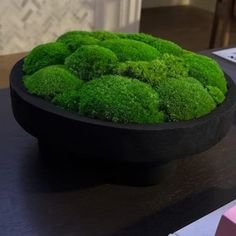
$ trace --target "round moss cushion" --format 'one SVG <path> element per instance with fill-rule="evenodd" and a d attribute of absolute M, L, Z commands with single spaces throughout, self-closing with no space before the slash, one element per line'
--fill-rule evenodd
<path fill-rule="evenodd" d="M 70 111 L 79 112 L 79 107 L 80 95 L 79 90 L 70 90 L 63 93 L 57 95 L 53 98 L 52 102 L 56 105 L 60 107 Z"/>
<path fill-rule="evenodd" d="M 84 31 L 76 30 L 74 31 L 70 31 L 65 33 L 58 37 L 57 41 L 65 41 L 63 42 L 70 40 L 74 38 L 74 39 L 78 37 L 93 37 L 95 39 L 100 41 L 112 39 L 116 39 L 120 38 L 116 35 L 117 34 L 112 32 L 106 31 Z"/>
<path fill-rule="evenodd" d="M 150 44 L 154 42 L 157 38 L 151 35 L 143 33 L 117 33 L 118 36 L 123 39 L 129 39 L 144 42 L 142 43 Z"/>
<path fill-rule="evenodd" d="M 115 53 L 118 58 L 120 62 L 129 61 L 149 61 L 157 58 L 158 57 L 158 53 L 156 49 L 149 45 L 135 40 L 123 39 L 114 39 L 112 40 L 106 40 L 100 43 L 100 45 L 111 50 Z"/>
<path fill-rule="evenodd" d="M 57 41 L 63 43 L 73 52 L 75 51 L 82 46 L 87 45 L 95 45 L 99 43 L 99 40 L 96 39 L 92 37 L 87 35 L 75 34 L 68 34 L 66 38 L 65 36 L 63 37 L 58 39 Z"/>
<path fill-rule="evenodd" d="M 65 63 L 66 67 L 74 73 L 78 75 L 82 80 L 86 80 L 87 81 L 101 76 L 107 74 L 111 73 L 111 72 L 113 68 L 116 64 L 118 60 L 116 56 L 111 50 L 95 45 L 90 45 L 88 46 L 83 46 L 77 50 L 66 59 Z"/>
<path fill-rule="evenodd" d="M 214 86 L 206 86 L 207 89 L 209 94 L 210 94 L 216 103 L 216 104 L 220 104 L 224 101 L 225 97 L 225 96 L 220 89 Z"/>
<path fill-rule="evenodd" d="M 188 52 L 183 55 L 184 59 L 189 68 L 189 75 L 197 79 L 205 86 L 214 86 L 218 88 L 222 91 L 223 94 L 225 94 L 227 90 L 227 85 L 226 81 L 224 77 L 224 74 L 220 67 L 216 61 L 206 56 L 204 56 L 189 52 Z"/>
<path fill-rule="evenodd" d="M 24 60 L 23 71 L 28 75 L 32 74 L 38 70 L 44 67 L 51 65 L 64 64 L 65 58 L 69 56 L 71 52 L 70 51 L 67 47 L 67 46 L 62 43 L 58 42 L 51 42 L 53 43 L 48 43 L 40 45 L 36 47 L 28 54 Z"/>
<path fill-rule="evenodd" d="M 101 41 L 113 39 L 118 39 L 120 38 L 116 35 L 117 34 L 112 32 L 106 31 L 93 31 L 91 36 Z"/>
<path fill-rule="evenodd" d="M 86 116 L 93 118 L 115 122 L 122 123 L 158 123 L 163 122 L 164 117 L 162 113 L 158 111 L 159 103 L 159 98 L 157 93 L 148 85 L 142 82 L 124 77 L 120 76 L 105 76 L 99 79 L 90 81 L 83 86 L 80 91 L 80 113 Z"/>
<path fill-rule="evenodd" d="M 185 62 L 183 58 L 176 56 L 172 54 L 170 54 L 164 53 L 161 58 L 162 62 L 166 65 L 166 71 L 167 75 L 165 75 L 169 78 L 175 78 L 184 77 L 188 77 L 189 73 L 189 69 L 187 64 Z"/>
<path fill-rule="evenodd" d="M 57 38 L 57 41 L 63 42 L 67 42 L 68 40 L 71 41 L 71 39 L 78 37 L 84 36 L 88 36 L 90 37 L 92 33 L 93 32 L 86 31 L 76 30 L 72 30 L 74 31 L 69 31 L 61 35 Z"/>
<path fill-rule="evenodd" d="M 156 48 L 160 56 L 166 53 L 171 54 L 178 56 L 181 56 L 183 54 L 183 50 L 180 46 L 173 42 L 168 40 L 157 38 L 155 39 L 157 40 L 151 41 L 149 43 L 152 47 Z"/>
<path fill-rule="evenodd" d="M 181 121 L 195 119 L 205 115 L 215 109 L 216 105 L 213 99 L 205 88 L 200 84 L 196 82 L 190 82 L 190 80 L 196 80 L 192 78 L 188 78 L 186 81 L 183 77 L 182 79 L 170 79 L 164 83 L 162 83 L 158 90 L 160 95 L 161 102 L 161 106 L 163 110 L 168 116 L 170 121 Z"/>
<path fill-rule="evenodd" d="M 167 67 L 162 61 L 157 59 L 149 62 L 145 61 L 131 61 L 120 63 L 117 66 L 114 71 L 116 74 L 133 78 L 144 82 L 150 85 L 155 89 L 159 86 L 161 82 L 165 81 L 167 78 Z"/>
<path fill-rule="evenodd" d="M 23 82 L 28 91 L 32 94 L 34 94 L 44 98 L 44 99 L 49 100 L 53 99 L 55 96 L 66 91 L 77 89 L 81 86 L 83 82 L 69 71 L 62 66 L 48 66 L 34 73 L 33 75 L 25 77 Z"/>

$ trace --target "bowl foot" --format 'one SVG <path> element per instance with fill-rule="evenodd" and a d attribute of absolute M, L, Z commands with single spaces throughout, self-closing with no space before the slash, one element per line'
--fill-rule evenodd
<path fill-rule="evenodd" d="M 175 175 L 176 167 L 176 161 L 172 161 L 166 164 L 162 164 L 151 162 L 152 163 L 145 162 L 147 163 L 134 163 L 122 161 L 113 161 L 105 160 L 100 156 L 90 156 L 85 154 L 77 153 L 73 153 L 61 145 L 58 145 L 46 142 L 44 139 L 39 139 L 38 142 L 39 146 L 40 156 L 45 163 L 54 170 L 56 169 L 60 170 L 63 169 L 63 174 L 65 174 L 65 171 L 74 172 L 79 179 L 80 183 L 83 179 L 87 182 L 87 178 L 92 179 L 101 183 L 120 184 L 124 185 L 139 186 L 148 186 L 157 184 L 171 176 Z"/>

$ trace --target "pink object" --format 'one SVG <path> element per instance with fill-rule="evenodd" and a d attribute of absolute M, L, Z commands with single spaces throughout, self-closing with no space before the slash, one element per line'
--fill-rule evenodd
<path fill-rule="evenodd" d="M 217 229 L 215 236 L 236 236 L 236 205 L 225 212 L 222 216 Z"/>

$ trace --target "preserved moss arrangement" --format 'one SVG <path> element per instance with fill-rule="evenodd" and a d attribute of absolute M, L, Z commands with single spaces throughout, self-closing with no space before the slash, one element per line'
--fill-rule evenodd
<path fill-rule="evenodd" d="M 24 60 L 24 85 L 29 93 L 39 96 L 66 110 L 91 118 L 120 123 L 155 124 L 166 122 L 181 121 L 196 119 L 208 114 L 224 101 L 227 90 L 227 83 L 219 66 L 213 59 L 187 51 L 172 42 L 141 33 L 128 34 L 122 33 L 73 31 L 64 34 L 58 38 L 56 42 L 52 42 L 35 47 Z"/>

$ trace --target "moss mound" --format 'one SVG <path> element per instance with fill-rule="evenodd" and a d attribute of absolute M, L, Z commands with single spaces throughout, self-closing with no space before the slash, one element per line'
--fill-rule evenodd
<path fill-rule="evenodd" d="M 115 39 L 113 40 L 106 40 L 100 43 L 100 45 L 113 51 L 121 62 L 128 61 L 141 61 L 139 60 L 145 61 L 149 61 L 157 58 L 158 54 L 157 50 L 154 48 L 142 42 L 134 41 L 136 40 L 122 39 Z"/>
<path fill-rule="evenodd" d="M 116 74 L 133 78 L 137 79 L 151 85 L 152 87 L 156 89 L 160 84 L 162 82 L 167 79 L 167 68 L 165 64 L 161 61 L 159 59 L 149 62 L 144 61 L 140 61 L 134 62 L 136 61 L 130 61 L 123 63 L 118 64 L 117 68 L 114 70 Z"/>
<path fill-rule="evenodd" d="M 113 39 L 117 39 L 119 38 L 117 34 L 115 33 L 110 32 L 106 31 L 91 31 L 93 32 L 85 31 L 70 31 L 68 32 L 63 34 L 59 37 L 58 37 L 57 41 L 68 41 L 66 40 L 78 37 L 93 37 L 93 38 L 101 41 L 106 40 Z"/>
<path fill-rule="evenodd" d="M 157 123 L 162 122 L 164 118 L 162 113 L 158 111 L 159 101 L 158 95 L 151 87 L 146 84 L 139 81 L 119 76 L 105 76 L 100 79 L 90 81 L 84 85 L 80 91 L 80 113 L 86 116 L 103 120 L 109 120 L 114 122 L 129 123 Z"/>
<path fill-rule="evenodd" d="M 171 79 L 161 84 L 158 90 L 160 96 L 161 102 L 161 106 L 164 111 L 168 116 L 170 121 L 174 121 L 189 120 L 193 119 L 198 118 L 207 114 L 213 110 L 216 106 L 215 102 L 204 87 L 198 83 L 194 82 L 189 82 L 190 78 L 188 80 L 180 79 Z"/>
<path fill-rule="evenodd" d="M 181 47 L 174 43 L 170 41 L 158 38 L 154 41 L 152 41 L 147 44 L 150 44 L 152 47 L 156 48 L 160 56 L 166 53 L 168 54 L 172 54 L 177 56 L 181 56 L 183 53 L 183 49 Z"/>
<path fill-rule="evenodd" d="M 203 86 L 199 80 L 198 82 L 198 80 L 191 77 L 179 77 L 175 79 L 183 81 L 190 83 L 196 84 L 201 86 L 202 87 Z"/>
<path fill-rule="evenodd" d="M 106 40 L 115 39 L 119 39 L 119 37 L 114 33 L 106 31 L 94 31 L 93 33 L 92 31 L 92 36 L 97 39 L 101 41 Z"/>
<path fill-rule="evenodd" d="M 52 101 L 54 104 L 65 109 L 70 111 L 79 112 L 79 107 L 80 95 L 79 90 L 72 90 L 56 95 Z"/>
<path fill-rule="evenodd" d="M 72 90 L 77 89 L 82 85 L 82 81 L 74 75 L 69 71 L 61 66 L 48 66 L 36 72 L 32 75 L 24 78 L 24 84 L 28 91 L 32 94 L 34 94 L 44 98 L 44 99 L 49 100 L 53 99 L 55 96 L 61 93 Z"/>
<path fill-rule="evenodd" d="M 78 75 L 81 79 L 86 80 L 90 80 L 94 78 L 100 77 L 101 75 L 110 74 L 114 66 L 117 62 L 117 58 L 115 54 L 110 50 L 96 45 L 90 45 L 88 46 L 83 46 L 77 50 L 66 59 L 65 63 L 66 67 L 74 73 Z"/>
<path fill-rule="evenodd" d="M 28 54 L 24 60 L 23 71 L 28 75 L 32 74 L 38 70 L 44 67 L 51 65 L 63 64 L 65 60 L 66 57 L 70 55 L 70 51 L 69 50 L 64 44 L 59 42 L 54 42 L 56 43 L 49 43 L 40 45 L 36 47 Z"/>
<path fill-rule="evenodd" d="M 154 89 L 158 88 L 160 84 L 168 79 L 173 78 L 187 78 L 189 73 L 188 67 L 183 59 L 179 57 L 169 54 L 164 54 L 161 59 L 157 59 L 149 62 L 145 61 L 129 61 L 118 64 L 117 68 L 115 68 L 114 73 L 120 75 L 126 76 L 137 79 L 144 82 L 150 84 Z"/>
<path fill-rule="evenodd" d="M 164 54 L 162 57 L 162 62 L 166 65 L 167 69 L 167 77 L 170 78 L 188 77 L 189 71 L 189 69 L 184 60 L 180 57 L 174 56 L 176 55 L 168 54 Z"/>
<path fill-rule="evenodd" d="M 171 41 L 158 38 L 155 37 L 151 35 L 142 33 L 130 33 L 132 34 L 126 33 L 118 33 L 118 36 L 123 39 L 129 39 L 139 41 L 147 44 L 157 49 L 158 53 L 159 57 L 160 56 L 166 53 L 171 54 L 178 56 L 181 56 L 183 53 L 183 49 L 175 43 L 171 42 Z"/>
<path fill-rule="evenodd" d="M 129 39 L 144 42 L 142 43 L 150 44 L 154 42 L 154 41 L 158 39 L 157 38 L 151 35 L 142 33 L 117 33 L 118 36 L 123 39 Z"/>
<path fill-rule="evenodd" d="M 86 31 L 78 31 L 74 30 L 76 31 L 70 31 L 65 33 L 61 35 L 57 38 L 57 41 L 62 42 L 66 42 L 71 39 L 78 37 L 84 36 L 85 37 L 89 37 L 87 36 L 91 37 L 92 32 Z"/>
<path fill-rule="evenodd" d="M 73 52 L 79 48 L 84 45 L 98 45 L 100 41 L 113 39 L 117 39 L 119 38 L 115 33 L 103 31 L 88 32 L 86 31 L 70 31 L 58 37 L 57 42 L 59 42 L 63 43 Z"/>
<path fill-rule="evenodd" d="M 95 45 L 99 43 L 99 40 L 96 39 L 92 37 L 86 35 L 76 34 L 70 34 L 66 37 L 64 37 L 60 39 L 58 39 L 58 42 L 64 43 L 73 53 L 75 51 L 82 46 L 87 45 Z"/>
<path fill-rule="evenodd" d="M 219 88 L 212 86 L 206 86 L 207 89 L 209 94 L 211 95 L 214 100 L 216 104 L 220 104 L 224 101 L 225 97 L 221 90 Z"/>
<path fill-rule="evenodd" d="M 151 35 L 142 33 L 130 33 L 132 34 L 126 33 L 119 33 L 117 34 L 120 38 L 125 39 L 130 39 L 142 42 L 148 44 L 157 49 L 159 57 L 165 53 L 172 54 L 178 56 L 182 55 L 184 51 L 183 50 L 179 45 L 168 40 L 157 38 Z"/>
<path fill-rule="evenodd" d="M 227 86 L 223 71 L 220 68 L 216 61 L 208 57 L 188 52 L 184 54 L 183 59 L 184 57 L 185 62 L 189 67 L 189 75 L 197 79 L 205 86 L 211 86 L 219 88 L 223 93 L 224 94 L 225 94 L 227 90 Z"/>

